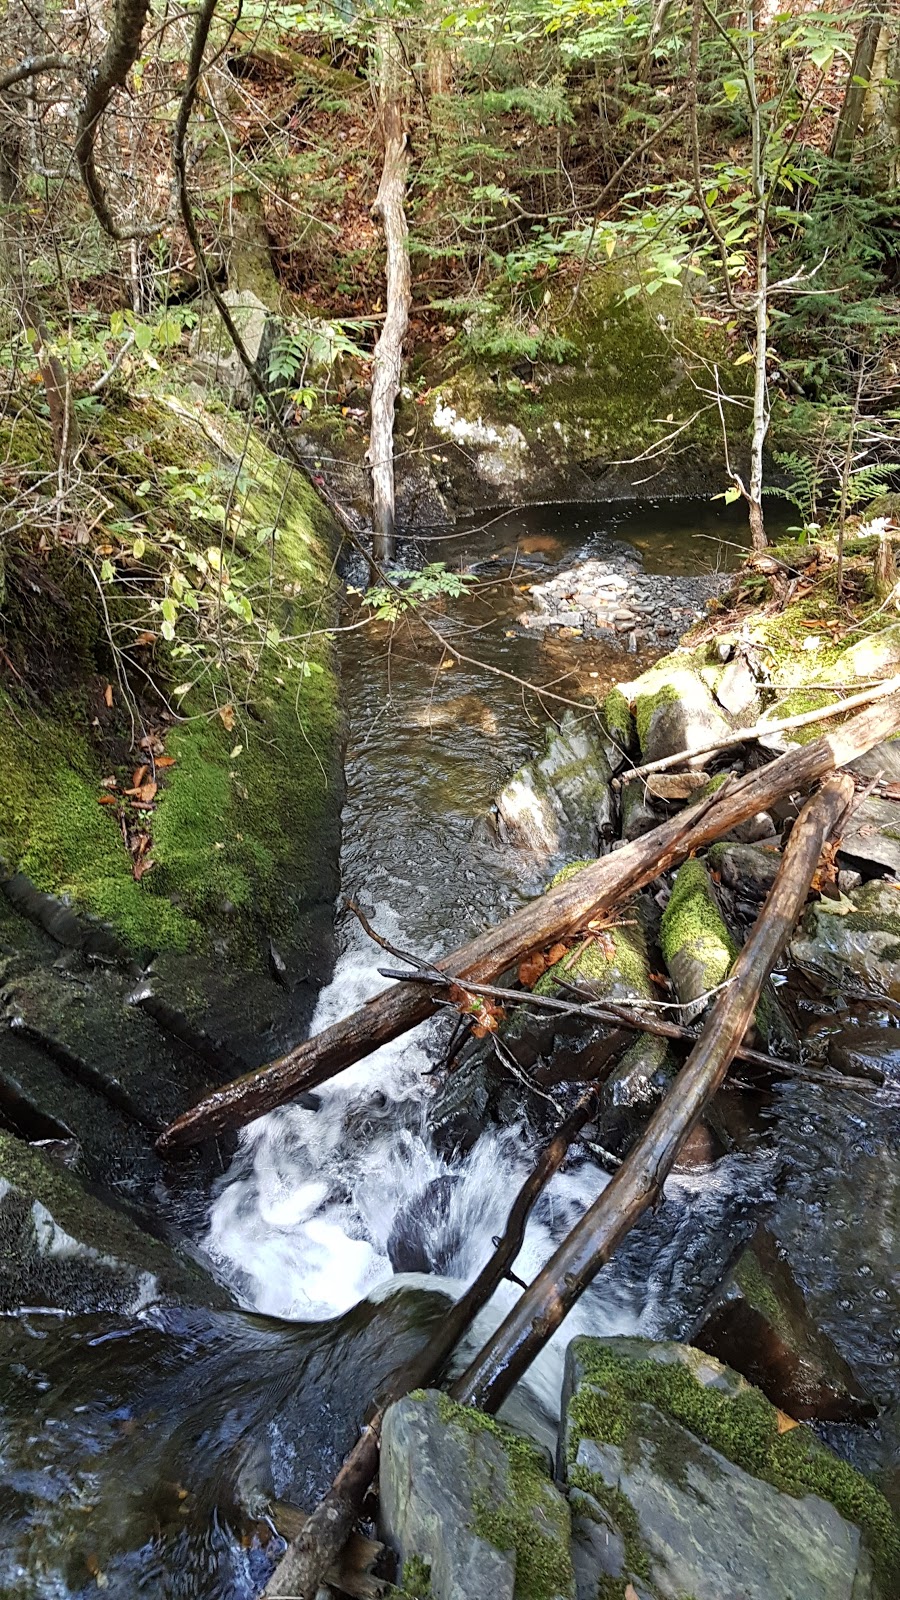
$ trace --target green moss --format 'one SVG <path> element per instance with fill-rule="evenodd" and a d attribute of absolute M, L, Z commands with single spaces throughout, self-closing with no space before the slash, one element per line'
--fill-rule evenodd
<path fill-rule="evenodd" d="M 678 703 L 680 697 L 676 687 L 670 683 L 664 682 L 655 690 L 637 695 L 635 701 L 635 713 L 639 743 L 643 753 L 646 747 L 646 742 L 652 721 L 658 710 L 667 705 Z"/>
<path fill-rule="evenodd" d="M 515 1550 L 515 1600 L 548 1600 L 575 1584 L 569 1545 L 569 1519 L 566 1507 L 551 1490 L 541 1454 L 530 1441 L 512 1432 L 493 1418 L 441 1395 L 437 1404 L 441 1420 L 471 1433 L 488 1432 L 501 1443 L 508 1465 L 508 1491 L 504 1506 L 475 1505 L 474 1532 L 501 1550 Z"/>
<path fill-rule="evenodd" d="M 749 1305 L 755 1309 L 774 1329 L 785 1328 L 786 1320 L 782 1305 L 752 1248 L 744 1249 L 734 1269 L 734 1279 Z"/>
<path fill-rule="evenodd" d="M 743 1383 L 720 1387 L 702 1383 L 691 1369 L 690 1356 L 708 1365 L 709 1359 L 698 1352 L 687 1352 L 688 1359 L 640 1359 L 588 1340 L 579 1342 L 585 1378 L 570 1405 L 569 1458 L 574 1465 L 580 1439 L 587 1438 L 623 1447 L 638 1434 L 633 1409 L 639 1405 L 655 1406 L 734 1463 L 782 1491 L 798 1497 L 812 1493 L 830 1502 L 846 1519 L 860 1528 L 886 1595 L 896 1593 L 900 1580 L 900 1529 L 885 1498 L 871 1482 L 820 1444 L 813 1433 L 801 1425 L 779 1434 L 777 1409 L 756 1389 Z"/>
<path fill-rule="evenodd" d="M 589 938 L 577 945 L 545 972 L 534 987 L 536 993 L 554 995 L 562 982 L 588 984 L 600 996 L 626 991 L 635 997 L 652 998 L 652 990 L 649 979 L 646 945 L 641 928 L 621 926 L 604 931 L 599 938 Z"/>
<path fill-rule="evenodd" d="M 724 922 L 713 894 L 705 866 L 699 860 L 689 860 L 682 865 L 677 874 L 671 896 L 662 917 L 660 937 L 663 954 L 670 971 L 673 960 L 683 952 L 700 965 L 705 988 L 711 989 L 719 985 L 727 975 L 739 949 Z"/>
<path fill-rule="evenodd" d="M 622 748 L 627 750 L 632 743 L 634 728 L 629 701 L 619 686 L 614 686 L 607 693 L 602 703 L 601 712 L 602 719 L 609 735 Z"/>
<path fill-rule="evenodd" d="M 431 1594 L 431 1564 L 419 1555 L 411 1554 L 403 1561 L 401 1592 L 412 1597 L 416 1600 L 426 1600 Z"/>
<path fill-rule="evenodd" d="M 180 490 L 211 472 L 209 497 L 234 500 L 228 535 L 243 562 L 242 580 L 260 612 L 260 631 L 220 652 L 208 638 L 187 670 L 158 646 L 155 668 L 160 678 L 195 677 L 198 686 L 179 702 L 186 719 L 167 734 L 166 749 L 176 762 L 162 774 L 153 812 L 147 814 L 153 868 L 137 883 L 114 809 L 98 805 L 101 777 L 130 772 L 127 717 L 117 709 L 94 734 L 99 687 L 113 673 L 95 586 L 81 559 L 59 551 L 55 587 L 64 596 L 59 615 L 45 608 L 40 625 L 65 667 L 51 655 L 41 712 L 19 691 L 3 699 L 0 735 L 0 849 L 11 868 L 24 871 L 42 890 L 67 896 L 76 907 L 109 923 L 133 949 L 185 949 L 225 926 L 248 956 L 258 947 L 258 930 L 283 928 L 320 874 L 321 822 L 339 781 L 337 688 L 331 641 L 322 630 L 332 615 L 333 526 L 310 485 L 232 413 L 212 420 L 206 413 L 151 401 L 103 413 L 84 449 L 117 506 L 133 501 L 148 539 L 148 562 L 164 563 L 165 540 L 176 532 L 186 551 L 201 551 L 219 537 Z M 104 595 L 114 623 L 134 622 L 127 588 L 112 582 Z M 14 428 L 10 438 L 23 450 L 46 449 L 47 440 Z M 16 649 L 11 631 L 27 622 L 7 613 L 9 647 Z M 277 536 L 257 538 L 259 528 L 276 528 Z M 261 622 L 278 632 L 264 643 Z M 119 749 L 118 769 L 107 748 Z"/>

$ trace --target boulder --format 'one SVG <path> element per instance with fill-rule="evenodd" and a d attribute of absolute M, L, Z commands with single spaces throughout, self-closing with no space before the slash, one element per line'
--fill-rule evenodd
<path fill-rule="evenodd" d="M 827 1054 L 830 1065 L 845 1075 L 863 1077 L 875 1082 L 886 1082 L 900 1087 L 900 1026 L 849 1026 L 842 1028 L 828 1040 Z"/>
<path fill-rule="evenodd" d="M 566 1501 L 551 1481 L 543 1453 L 529 1441 L 482 1413 L 460 1406 L 441 1393 L 418 1391 L 391 1405 L 385 1416 L 382 1438 L 379 1495 L 381 1537 L 397 1552 L 403 1591 L 442 1600 L 575 1600 L 575 1580 L 570 1549 L 570 1516 Z"/>
<path fill-rule="evenodd" d="M 0 1312 L 11 1312 L 24 1305 L 78 1313 L 98 1311 L 135 1313 L 153 1304 L 225 1308 L 234 1304 L 231 1297 L 198 1263 L 139 1229 L 128 1217 L 92 1196 L 69 1169 L 13 1136 L 0 1132 Z"/>
<path fill-rule="evenodd" d="M 642 759 L 651 762 L 683 751 L 696 749 L 724 738 L 731 730 L 731 725 L 717 705 L 707 684 L 689 665 L 687 660 L 676 655 L 667 657 L 624 689 L 633 702 Z M 701 756 L 688 764 L 703 767 L 710 758 Z"/>
<path fill-rule="evenodd" d="M 701 1351 L 683 1345 L 628 1338 L 576 1338 L 567 1353 L 559 1471 L 577 1490 L 579 1596 L 634 1593 L 655 1600 L 801 1600 L 889 1600 L 900 1582 L 900 1529 L 880 1491 L 824 1447 L 808 1429 L 786 1417 L 743 1378 Z M 598 1559 L 580 1530 L 593 1502 L 600 1531 Z"/>
<path fill-rule="evenodd" d="M 842 831 L 839 855 L 878 871 L 885 869 L 896 875 L 900 875 L 900 801 L 871 795 L 854 809 Z"/>
<path fill-rule="evenodd" d="M 736 1369 L 761 1388 L 772 1402 L 795 1418 L 853 1422 L 874 1415 L 875 1408 L 860 1387 L 847 1363 L 813 1321 L 787 1262 L 782 1258 L 770 1233 L 762 1226 L 742 1249 L 702 1316 L 693 1344 Z"/>
<path fill-rule="evenodd" d="M 780 865 L 781 855 L 776 846 L 763 844 L 746 844 L 735 841 L 722 841 L 713 845 L 708 853 L 707 859 L 710 867 L 719 874 L 723 883 L 728 887 L 759 900 L 765 897 L 773 883 Z"/>
<path fill-rule="evenodd" d="M 546 857 L 561 855 L 597 855 L 602 842 L 612 835 L 611 773 L 600 736 L 589 721 L 580 720 L 572 710 L 567 710 L 558 729 L 551 725 L 547 732 L 544 753 L 521 768 L 497 796 L 494 811 L 496 829 L 501 840 Z"/>
<path fill-rule="evenodd" d="M 800 966 L 812 968 L 840 982 L 851 978 L 871 989 L 900 999 L 900 886 L 892 881 L 873 880 L 850 894 L 835 900 L 823 898 L 808 911 L 800 933 L 791 941 L 791 958 Z"/>

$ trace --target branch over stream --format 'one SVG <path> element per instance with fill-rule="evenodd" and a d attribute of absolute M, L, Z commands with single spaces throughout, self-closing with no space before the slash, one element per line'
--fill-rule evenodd
<path fill-rule="evenodd" d="M 572 934 L 593 919 L 621 905 L 622 901 L 665 871 L 789 794 L 803 791 L 869 750 L 900 728 L 900 691 L 872 704 L 837 730 L 789 752 L 735 783 L 726 783 L 712 798 L 701 801 L 621 849 L 599 859 L 437 963 L 438 969 L 464 982 L 492 983 L 533 951 Z M 336 1076 L 339 1072 L 428 1018 L 438 1006 L 438 997 L 421 984 L 404 982 L 391 986 L 361 1008 L 273 1062 L 214 1091 L 168 1126 L 156 1141 L 163 1157 L 224 1131 L 244 1126 L 255 1118 Z"/>

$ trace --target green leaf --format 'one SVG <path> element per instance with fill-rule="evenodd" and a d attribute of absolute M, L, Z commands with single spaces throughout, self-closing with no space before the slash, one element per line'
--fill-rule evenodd
<path fill-rule="evenodd" d="M 142 536 L 135 539 L 133 546 L 133 554 L 136 559 L 141 559 L 145 553 L 146 545 L 146 541 Z"/>
<path fill-rule="evenodd" d="M 736 485 L 728 488 L 724 493 L 723 498 L 726 504 L 733 504 L 741 497 L 741 491 Z"/>
<path fill-rule="evenodd" d="M 100 577 L 103 582 L 109 582 L 113 581 L 115 574 L 112 563 L 109 559 L 105 559 L 102 563 L 100 571 Z"/>
<path fill-rule="evenodd" d="M 723 80 L 722 88 L 727 100 L 731 103 L 735 102 L 739 97 L 743 88 L 743 80 L 739 78 L 728 78 Z"/>
<path fill-rule="evenodd" d="M 167 620 L 161 624 L 161 634 L 164 639 L 171 642 L 175 637 L 175 631 L 174 622 Z"/>
<path fill-rule="evenodd" d="M 163 616 L 167 622 L 172 623 L 176 620 L 179 608 L 177 601 L 170 597 L 166 597 L 161 603 L 161 611 Z"/>
<path fill-rule="evenodd" d="M 746 365 L 753 361 L 754 357 L 754 352 L 748 351 L 739 356 L 732 364 L 736 367 Z"/>
<path fill-rule="evenodd" d="M 154 340 L 154 330 L 146 324 L 142 323 L 136 323 L 134 327 L 134 337 L 136 346 L 141 352 L 145 352 L 149 350 Z"/>
<path fill-rule="evenodd" d="M 832 46 L 822 44 L 810 51 L 810 59 L 823 73 L 828 71 L 834 59 L 835 51 Z"/>

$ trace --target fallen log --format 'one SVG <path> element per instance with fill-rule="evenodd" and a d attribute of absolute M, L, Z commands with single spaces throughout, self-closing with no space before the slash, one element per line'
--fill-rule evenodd
<path fill-rule="evenodd" d="M 874 703 L 838 729 L 784 755 L 737 782 L 724 785 L 712 798 L 700 801 L 647 834 L 591 864 L 437 963 L 438 968 L 463 981 L 492 982 L 532 952 L 569 935 L 613 908 L 668 868 L 722 836 L 736 825 L 794 792 L 802 792 L 834 770 L 861 755 L 900 728 L 900 692 Z M 243 1125 L 326 1081 L 387 1042 L 430 1017 L 439 1000 L 422 985 L 403 982 L 384 990 L 366 1005 L 271 1063 L 248 1073 L 213 1092 L 170 1124 L 155 1143 L 160 1156 L 168 1157 L 181 1148 Z"/>
<path fill-rule="evenodd" d="M 827 720 L 893 694 L 900 688 L 900 676 L 894 676 L 833 704 L 813 711 L 799 713 L 776 720 L 759 721 L 754 725 L 736 730 L 732 733 L 711 743 L 683 750 L 631 769 L 614 780 L 614 787 L 620 788 L 631 782 L 664 770 L 685 765 L 697 756 L 713 754 L 777 732 L 792 730 Z"/>
<path fill-rule="evenodd" d="M 265 1590 L 266 1600 L 313 1600 L 320 1583 L 337 1559 L 360 1514 L 365 1495 L 377 1472 L 382 1424 L 387 1406 L 412 1390 L 433 1383 L 462 1336 L 510 1270 L 523 1244 L 528 1216 L 537 1197 L 559 1169 L 573 1140 L 598 1109 L 598 1087 L 593 1084 L 580 1098 L 572 1112 L 541 1151 L 534 1167 L 516 1195 L 495 1251 L 470 1287 L 452 1307 L 419 1356 L 393 1377 L 389 1389 L 364 1427 L 359 1440 L 345 1459 L 327 1495 L 309 1515 L 296 1538 L 290 1544 Z"/>
<path fill-rule="evenodd" d="M 833 775 L 805 806 L 792 831 L 777 876 L 750 935 L 736 961 L 732 981 L 717 997 L 695 1048 L 667 1094 L 608 1186 L 575 1226 L 485 1346 L 450 1389 L 454 1399 L 494 1412 L 640 1217 L 658 1199 L 685 1139 L 722 1083 L 753 1016 L 762 991 L 805 903 L 823 846 L 853 797 L 853 782 L 849 775 Z"/>

